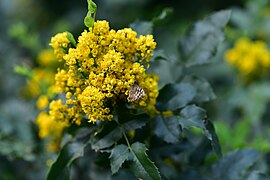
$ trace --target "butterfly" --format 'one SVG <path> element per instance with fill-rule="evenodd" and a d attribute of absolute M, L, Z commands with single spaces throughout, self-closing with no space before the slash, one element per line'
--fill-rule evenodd
<path fill-rule="evenodd" d="M 131 102 L 136 101 L 136 100 L 144 97 L 145 96 L 145 92 L 142 87 L 140 87 L 136 82 L 132 85 L 131 86 L 129 92 L 129 94 L 127 98 L 127 100 Z"/>

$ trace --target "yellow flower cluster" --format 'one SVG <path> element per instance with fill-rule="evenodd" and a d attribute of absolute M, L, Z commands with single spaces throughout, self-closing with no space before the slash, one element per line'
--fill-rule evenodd
<path fill-rule="evenodd" d="M 38 66 L 32 70 L 32 78 L 28 79 L 26 87 L 23 90 L 25 96 L 28 97 L 35 98 L 40 96 L 41 94 L 41 99 L 45 100 L 43 99 L 45 94 L 51 97 L 55 94 L 56 91 L 54 86 L 51 86 L 54 84 L 55 80 L 55 76 L 56 68 L 58 64 L 57 60 L 52 50 L 50 49 L 45 49 L 38 54 L 37 59 Z M 44 105 L 40 105 L 38 104 L 39 102 L 44 104 L 44 101 L 38 100 L 37 107 L 44 107 Z"/>
<path fill-rule="evenodd" d="M 62 121 L 56 121 L 54 117 L 58 115 L 62 115 L 62 112 L 57 114 L 56 112 L 59 110 L 64 110 L 63 106 L 60 106 L 60 102 L 57 104 L 52 102 L 50 105 L 51 114 L 47 114 L 46 110 L 49 104 L 49 99 L 54 97 L 56 93 L 55 78 L 55 74 L 57 71 L 57 66 L 59 66 L 59 63 L 56 58 L 52 49 L 45 49 L 40 52 L 37 57 L 37 66 L 32 71 L 32 78 L 28 80 L 27 85 L 24 89 L 25 95 L 32 98 L 37 98 L 36 105 L 39 110 L 42 110 L 35 121 L 39 128 L 39 135 L 41 138 L 50 137 L 50 141 L 48 142 L 47 147 L 49 151 L 54 151 L 58 150 L 62 136 L 63 130 L 68 124 L 62 116 Z"/>
<path fill-rule="evenodd" d="M 56 121 L 50 115 L 43 111 L 38 116 L 36 120 L 36 122 L 39 127 L 39 135 L 41 138 L 50 137 L 51 139 L 51 140 L 48 145 L 47 148 L 49 151 L 54 152 L 58 150 L 62 136 L 64 128 L 68 126 L 68 123 L 64 121 Z"/>
<path fill-rule="evenodd" d="M 136 32 L 129 28 L 122 29 L 117 31 L 110 29 L 108 21 L 96 21 L 93 28 L 89 28 L 89 31 L 84 31 L 79 37 L 76 47 L 70 47 L 66 32 L 58 34 L 51 39 L 51 45 L 54 49 L 54 52 L 59 60 L 64 62 L 64 68 L 59 68 L 55 77 L 56 85 L 58 93 L 63 93 L 66 95 L 65 104 L 65 110 L 59 110 L 54 116 L 51 107 L 49 111 L 49 116 L 53 116 L 57 122 L 66 120 L 80 124 L 82 117 L 86 117 L 91 122 L 95 122 L 98 120 L 112 120 L 113 116 L 113 106 L 120 101 L 127 101 L 131 86 L 135 83 L 139 85 L 145 93 L 143 97 L 139 98 L 131 103 L 134 107 L 138 107 L 150 113 L 156 113 L 155 105 L 158 94 L 158 77 L 152 74 L 148 74 L 146 70 L 149 66 L 150 58 L 156 45 L 152 35 L 140 36 L 138 38 Z"/>
<path fill-rule="evenodd" d="M 234 47 L 225 53 L 225 57 L 226 61 L 237 69 L 243 77 L 248 79 L 261 76 L 263 75 L 270 70 L 270 53 L 265 42 L 261 41 L 251 41 L 250 39 L 246 38 L 240 38 L 236 43 Z"/>
<path fill-rule="evenodd" d="M 66 54 L 70 44 L 71 44 L 71 43 L 68 38 L 68 32 L 62 32 L 64 33 L 60 33 L 55 36 L 51 39 L 51 43 L 50 44 L 53 48 L 54 49 L 54 53 L 56 57 L 60 62 L 65 54 Z"/>

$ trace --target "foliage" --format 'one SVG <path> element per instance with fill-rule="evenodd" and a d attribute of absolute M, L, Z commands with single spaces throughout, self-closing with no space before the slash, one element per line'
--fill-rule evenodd
<path fill-rule="evenodd" d="M 268 126 L 269 88 L 267 66 L 261 71 L 261 60 L 256 56 L 268 55 L 268 2 L 264 0 L 246 2 L 245 6 L 231 8 L 232 10 L 221 10 L 211 14 L 210 6 L 219 5 L 219 9 L 225 2 L 212 3 L 171 1 L 166 4 L 160 1 L 99 1 L 95 3 L 90 0 L 73 3 L 68 0 L 64 2 L 54 2 L 54 7 L 49 7 L 50 1 L 40 1 L 24 0 L 17 3 L 15 9 L 2 12 L 9 14 L 8 19 L 0 13 L 3 21 L 0 25 L 9 35 L 1 33 L 0 52 L 4 52 L 6 61 L 3 61 L 3 67 L 8 68 L 0 74 L 4 77 L 1 81 L 0 95 L 3 101 L 0 105 L 0 179 L 46 179 L 85 179 L 240 179 L 268 179 L 269 167 L 269 130 Z M 250 72 L 240 76 L 243 64 L 241 51 L 232 45 L 243 37 L 247 40 L 249 47 L 256 47 L 247 56 L 254 61 L 252 68 L 256 69 L 249 79 Z M 232 50 L 238 58 L 233 68 L 222 59 Z M 203 15 L 207 17 L 190 26 L 190 22 Z M 30 14 L 23 10 L 38 4 Z M 26 20 L 21 21 L 5 21 L 13 17 Z M 53 34 L 50 45 L 53 49 L 44 46 Z M 7 71 L 12 65 L 17 76 Z M 234 5 L 243 4 L 235 0 Z M 8 40 L 9 36 L 17 41 Z M 86 26 L 84 31 L 82 26 L 83 22 Z M 106 20 L 98 21 L 96 17 Z M 0 3 L 6 7 L 7 3 Z M 88 9 L 86 17 L 84 11 Z"/>
<path fill-rule="evenodd" d="M 206 111 L 194 104 L 211 100 L 215 97 L 211 88 L 205 80 L 197 77 L 192 77 L 187 74 L 183 74 L 183 78 L 180 82 L 167 84 L 160 90 L 156 105 L 158 113 L 152 117 L 147 114 L 147 112 L 132 110 L 137 106 L 129 107 L 129 101 L 120 101 L 113 103 L 113 121 L 99 121 L 92 125 L 88 124 L 83 126 L 90 126 L 91 130 L 85 138 L 83 147 L 90 145 L 93 150 L 97 153 L 102 153 L 96 157 L 109 155 L 112 174 L 117 173 L 121 167 L 130 169 L 137 178 L 148 179 L 159 179 L 167 174 L 158 171 L 157 166 L 161 166 L 164 159 L 172 158 L 174 154 L 166 154 L 167 145 L 181 146 L 184 141 L 191 141 L 187 136 L 188 128 L 195 127 L 201 129 L 206 138 L 210 141 L 213 148 L 219 157 L 222 157 L 220 146 L 213 125 L 207 118 Z M 187 61 L 181 65 L 188 69 L 191 62 L 193 67 L 208 62 L 215 53 L 217 46 L 222 42 L 222 29 L 226 24 L 229 19 L 230 11 L 222 11 L 214 14 L 197 23 L 186 36 L 181 39 L 180 51 L 186 55 L 182 58 Z M 77 145 L 78 149 L 71 148 L 77 139 L 71 138 L 61 150 L 58 158 L 52 166 L 47 179 L 55 179 L 62 175 L 67 176 L 68 172 L 67 168 L 71 166 L 73 161 L 78 158 L 83 156 L 83 150 Z M 141 24 L 137 22 L 134 28 L 148 26 L 151 22 Z M 157 147 L 160 149 L 164 148 L 164 156 L 154 151 Z M 188 59 L 196 52 L 198 54 L 196 58 Z M 93 28 L 103 27 L 96 23 Z M 127 135 L 129 131 L 134 131 L 132 136 Z M 211 37 L 206 41 L 202 40 L 207 36 Z M 162 142 L 163 139 L 163 145 L 158 145 L 157 142 Z M 71 133 L 76 137 L 76 130 Z M 208 49 L 202 48 L 211 44 Z M 201 42 L 207 43 L 200 47 Z M 67 60 L 67 56 L 60 56 Z M 190 47 L 194 49 L 186 49 L 186 47 Z M 202 56 L 206 59 L 201 61 Z M 181 163 L 176 160 L 174 163 Z M 57 173 L 62 170 L 64 173 Z M 82 126 L 78 124 L 78 129 Z M 152 154 L 150 158 L 147 154 Z M 204 53 L 208 54 L 206 58 Z M 55 48 L 56 53 L 59 51 Z M 219 38 L 211 38 L 213 36 Z M 138 81 L 139 85 L 142 82 Z M 145 153 L 148 148 L 148 153 Z M 99 31 L 94 29 L 93 31 Z"/>

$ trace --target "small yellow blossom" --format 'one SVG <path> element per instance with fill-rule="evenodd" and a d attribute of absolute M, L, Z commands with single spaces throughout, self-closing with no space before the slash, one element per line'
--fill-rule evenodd
<path fill-rule="evenodd" d="M 81 113 L 86 115 L 90 122 L 96 122 L 96 120 L 109 120 L 113 119 L 111 105 L 108 107 L 108 101 L 112 104 L 119 100 L 126 101 L 127 96 L 132 85 L 136 83 L 142 87 L 146 93 L 145 97 L 138 100 L 132 103 L 134 107 L 139 107 L 150 113 L 156 113 L 155 105 L 158 92 L 157 76 L 146 73 L 146 69 L 149 65 L 150 58 L 156 45 L 152 35 L 142 36 L 137 37 L 137 33 L 129 28 L 122 29 L 117 31 L 110 29 L 108 21 L 96 21 L 94 27 L 82 33 L 78 38 L 78 43 L 75 48 L 71 48 L 61 54 L 63 47 L 63 43 L 69 43 L 67 40 L 67 34 L 61 33 L 52 38 L 51 45 L 54 49 L 56 55 L 59 60 L 64 59 L 65 64 L 63 69 L 59 69 L 55 77 L 56 85 L 58 89 L 58 93 L 66 93 L 67 104 L 76 109 L 81 109 Z M 65 116 L 63 112 L 62 115 L 58 114 L 60 119 Z M 75 118 L 78 123 L 79 119 Z M 72 116 L 76 116 L 75 112 Z M 69 108 L 64 111 L 67 112 Z"/>
<path fill-rule="evenodd" d="M 239 71 L 242 77 L 246 79 L 253 79 L 251 78 L 262 76 L 266 74 L 270 69 L 270 53 L 265 42 L 261 41 L 251 41 L 250 39 L 246 38 L 240 38 L 235 44 L 234 48 L 228 50 L 225 54 L 225 60 Z"/>
<path fill-rule="evenodd" d="M 41 110 L 45 109 L 48 105 L 49 103 L 48 97 L 46 95 L 43 95 L 39 96 L 39 97 L 36 103 L 38 109 Z"/>
<path fill-rule="evenodd" d="M 56 65 L 57 61 L 57 60 L 52 50 L 50 49 L 46 49 L 42 51 L 38 54 L 37 60 L 39 64 L 40 65 L 46 67 L 52 66 Z"/>
<path fill-rule="evenodd" d="M 60 33 L 53 37 L 52 37 L 50 45 L 53 47 L 54 51 L 54 53 L 56 57 L 59 61 L 62 61 L 63 56 L 67 53 L 68 45 L 69 47 L 70 42 L 67 37 L 68 35 L 68 33 L 66 32 L 62 32 L 64 33 Z"/>
<path fill-rule="evenodd" d="M 137 33 L 129 28 L 122 29 L 117 31 L 110 28 L 108 21 L 96 21 L 94 27 L 86 31 L 82 32 L 78 39 L 77 47 L 71 47 L 66 33 L 62 33 L 58 34 L 51 39 L 51 45 L 58 60 L 63 62 L 63 67 L 58 68 L 54 78 L 55 82 L 52 87 L 60 94 L 64 95 L 62 99 L 54 99 L 49 105 L 49 109 L 48 113 L 42 112 L 38 117 L 36 121 L 40 129 L 40 136 L 45 137 L 50 136 L 56 139 L 61 136 L 63 129 L 73 123 L 80 125 L 82 120 L 86 119 L 90 122 L 94 123 L 98 120 L 103 121 L 113 119 L 113 106 L 120 101 L 128 103 L 127 99 L 130 89 L 135 82 L 144 90 L 145 95 L 131 103 L 133 108 L 139 108 L 145 111 L 151 115 L 157 113 L 155 106 L 158 93 L 158 76 L 145 72 L 149 66 L 149 62 L 156 44 L 152 35 L 142 36 L 137 37 Z M 56 132 L 58 127 L 59 134 L 52 134 L 51 130 Z M 54 147 L 53 142 L 50 146 Z"/>

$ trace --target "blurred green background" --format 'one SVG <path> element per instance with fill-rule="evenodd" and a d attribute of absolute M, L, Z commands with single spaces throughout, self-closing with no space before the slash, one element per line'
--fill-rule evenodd
<path fill-rule="evenodd" d="M 229 26 L 225 29 L 226 39 L 220 47 L 217 55 L 211 64 L 192 69 L 190 73 L 206 78 L 212 86 L 218 99 L 202 105 L 207 109 L 210 119 L 214 121 L 221 143 L 222 149 L 225 154 L 236 149 L 245 148 L 255 148 L 263 154 L 269 162 L 270 142 L 270 130 L 269 126 L 270 116 L 268 110 L 270 106 L 270 91 L 269 74 L 259 79 L 255 79 L 247 83 L 240 78 L 238 72 L 224 61 L 224 52 L 233 47 L 236 40 L 243 36 L 255 40 L 263 40 L 268 46 L 270 41 L 270 7 L 268 2 L 263 0 L 253 1 L 237 0 L 203 0 L 199 1 L 193 0 L 186 1 L 182 0 L 117 0 L 113 1 L 107 0 L 96 0 L 97 8 L 97 19 L 105 19 L 109 21 L 112 28 L 117 29 L 126 27 L 137 20 L 148 21 L 159 14 L 165 8 L 172 8 L 173 12 L 169 18 L 154 27 L 154 36 L 158 44 L 157 49 L 164 49 L 170 61 L 165 63 L 157 63 L 155 72 L 160 76 L 160 86 L 178 79 L 177 73 L 178 69 L 173 64 L 179 60 L 177 48 L 179 39 L 194 22 L 217 10 L 226 9 L 232 9 L 232 16 Z M 38 131 L 34 121 L 38 112 L 35 106 L 36 98 L 26 98 L 22 89 L 27 83 L 27 78 L 14 73 L 14 65 L 25 65 L 31 68 L 37 67 L 37 56 L 40 51 L 49 47 L 50 38 L 58 32 L 68 31 L 74 33 L 75 39 L 84 28 L 83 19 L 87 12 L 87 0 L 61 0 L 57 1 L 49 0 L 0 0 L 0 62 L 0 146 L 0 179 L 44 179 L 51 161 L 56 157 L 54 153 L 48 153 L 44 148 L 44 143 L 38 136 Z"/>

